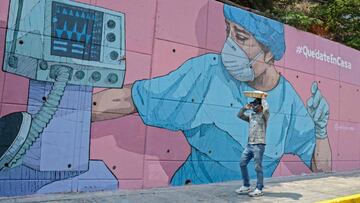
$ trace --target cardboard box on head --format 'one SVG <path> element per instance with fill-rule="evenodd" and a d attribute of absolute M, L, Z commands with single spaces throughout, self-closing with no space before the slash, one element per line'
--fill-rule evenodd
<path fill-rule="evenodd" d="M 266 92 L 262 92 L 262 91 L 257 90 L 255 91 L 244 91 L 244 95 L 251 98 L 257 98 L 261 99 L 263 96 L 264 94 L 266 98 L 267 94 L 268 95 Z"/>

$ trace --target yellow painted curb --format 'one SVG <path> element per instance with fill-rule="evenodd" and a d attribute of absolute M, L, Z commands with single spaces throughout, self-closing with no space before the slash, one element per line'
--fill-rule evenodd
<path fill-rule="evenodd" d="M 360 194 L 354 194 L 356 195 L 352 195 L 338 198 L 329 200 L 327 200 L 319 202 L 317 203 L 360 203 Z"/>

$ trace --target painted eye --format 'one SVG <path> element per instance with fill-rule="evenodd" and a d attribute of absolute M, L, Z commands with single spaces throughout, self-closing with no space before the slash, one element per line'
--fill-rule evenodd
<path fill-rule="evenodd" d="M 237 33 L 236 36 L 237 39 L 243 41 L 245 41 L 249 38 L 243 35 L 244 34 Z"/>

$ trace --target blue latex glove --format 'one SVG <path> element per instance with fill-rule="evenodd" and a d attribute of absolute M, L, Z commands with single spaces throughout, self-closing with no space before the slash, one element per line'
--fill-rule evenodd
<path fill-rule="evenodd" d="M 317 138 L 323 139 L 327 137 L 327 125 L 329 117 L 329 106 L 327 102 L 323 96 L 321 94 L 320 90 L 319 90 L 317 82 L 313 82 L 311 89 L 312 96 L 307 100 L 307 108 L 308 112 L 314 121 L 316 134 Z"/>

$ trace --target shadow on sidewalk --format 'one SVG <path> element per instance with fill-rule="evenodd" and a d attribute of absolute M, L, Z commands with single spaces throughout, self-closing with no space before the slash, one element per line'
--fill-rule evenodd
<path fill-rule="evenodd" d="M 270 197 L 281 198 L 285 198 L 294 200 L 298 200 L 302 197 L 304 196 L 298 193 L 284 192 L 265 192 L 264 190 L 264 196 Z"/>

